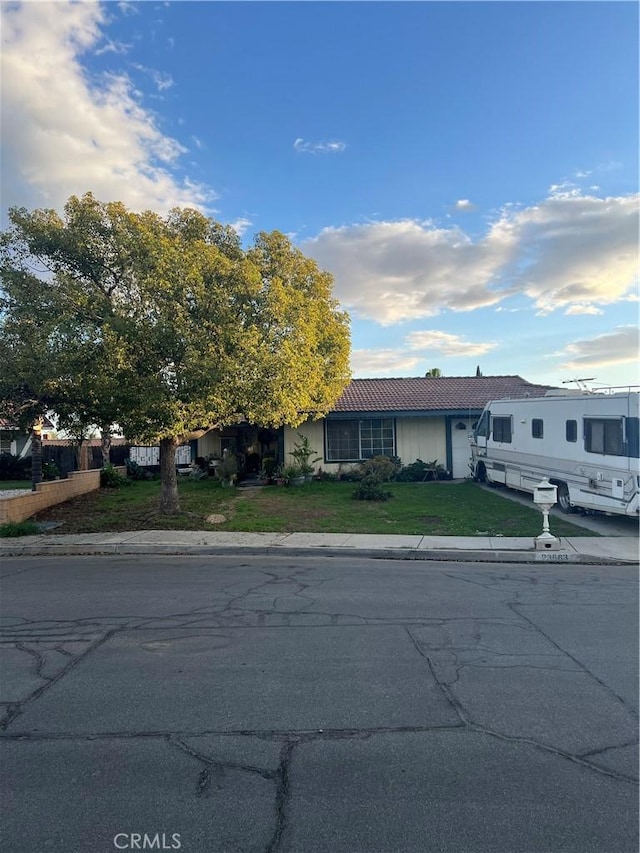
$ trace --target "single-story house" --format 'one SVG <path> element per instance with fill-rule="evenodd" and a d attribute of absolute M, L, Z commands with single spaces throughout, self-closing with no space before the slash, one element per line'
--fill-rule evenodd
<path fill-rule="evenodd" d="M 224 449 L 243 454 L 250 472 L 259 470 L 261 459 L 266 453 L 274 453 L 281 464 L 293 461 L 290 455 L 300 435 L 305 435 L 319 460 L 315 466 L 329 472 L 344 470 L 361 461 L 378 455 L 397 456 L 405 466 L 420 458 L 426 462 L 436 461 L 458 478 L 469 476 L 469 434 L 487 402 L 493 399 L 537 396 L 545 393 L 550 387 L 530 383 L 519 376 L 473 376 L 469 377 L 436 377 L 353 379 L 330 413 L 319 421 L 310 419 L 297 428 L 262 429 L 243 422 L 223 430 L 210 430 L 199 440 L 194 450 L 198 456 L 221 455 Z"/>
<path fill-rule="evenodd" d="M 7 419 L 0 418 L 0 453 L 9 453 L 22 457 L 30 454 L 31 440 L 31 433 L 22 430 Z M 54 424 L 46 415 L 42 420 L 42 439 L 54 438 L 56 435 L 56 429 Z"/>

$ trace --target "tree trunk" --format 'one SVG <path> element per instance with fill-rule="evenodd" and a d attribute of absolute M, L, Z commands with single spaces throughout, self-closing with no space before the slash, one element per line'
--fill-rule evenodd
<path fill-rule="evenodd" d="M 160 466 L 161 486 L 160 509 L 161 513 L 167 515 L 176 515 L 180 513 L 180 508 L 178 494 L 176 469 L 175 460 L 176 457 L 177 439 L 173 438 L 167 438 L 160 441 Z"/>
<path fill-rule="evenodd" d="M 110 425 L 103 425 L 101 428 L 101 440 L 102 462 L 102 467 L 105 468 L 110 464 L 110 456 L 111 442 L 112 438 Z"/>
<path fill-rule="evenodd" d="M 32 471 L 32 490 L 35 491 L 37 484 L 42 481 L 42 442 L 41 440 L 40 427 L 33 429 L 31 437 Z"/>
<path fill-rule="evenodd" d="M 85 439 L 81 439 L 76 449 L 77 466 L 77 470 L 81 471 L 85 471 L 89 470 L 89 446 Z"/>

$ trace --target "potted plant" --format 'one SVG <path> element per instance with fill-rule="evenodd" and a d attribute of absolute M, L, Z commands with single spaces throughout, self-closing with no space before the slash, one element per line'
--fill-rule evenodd
<path fill-rule="evenodd" d="M 267 483 L 272 483 L 276 475 L 276 471 L 277 465 L 275 455 L 276 454 L 268 453 L 263 456 L 261 469 L 260 478 Z"/>
<path fill-rule="evenodd" d="M 289 453 L 293 458 L 303 477 L 309 481 L 313 479 L 314 469 L 314 465 L 321 461 L 321 457 L 314 456 L 315 452 L 310 446 L 308 437 L 298 433 L 299 441 L 294 446 L 294 450 Z"/>
<path fill-rule="evenodd" d="M 296 486 L 302 485 L 305 479 L 304 474 L 300 467 L 297 465 L 288 465 L 283 468 L 282 473 L 283 477 L 289 485 Z"/>

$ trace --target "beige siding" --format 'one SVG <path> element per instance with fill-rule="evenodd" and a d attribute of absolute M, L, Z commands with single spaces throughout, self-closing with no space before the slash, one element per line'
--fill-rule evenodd
<path fill-rule="evenodd" d="M 416 418 L 396 418 L 396 452 L 406 466 L 419 458 L 426 462 L 436 461 L 446 467 L 446 438 L 444 417 Z M 316 451 L 316 455 L 324 458 L 324 429 L 322 420 L 305 423 L 296 429 L 285 427 L 285 464 L 291 463 L 292 458 L 288 455 L 293 449 L 299 433 L 307 436 L 312 448 Z M 345 470 L 352 466 L 348 463 L 330 463 L 322 461 L 318 466 L 329 472 L 336 472 L 341 468 Z"/>
<path fill-rule="evenodd" d="M 320 462 L 314 464 L 316 469 L 321 467 L 326 471 L 337 470 L 338 465 L 329 465 L 324 463 L 324 436 L 323 421 L 307 421 L 300 426 L 294 429 L 287 426 L 284 427 L 284 464 L 287 465 L 294 463 L 293 457 L 289 455 L 299 440 L 299 435 L 305 435 L 309 440 L 310 446 L 314 452 L 314 456 L 310 458 L 320 457 Z"/>
<path fill-rule="evenodd" d="M 446 429 L 444 417 L 416 417 L 412 418 L 396 418 L 396 452 L 404 465 L 408 465 L 420 458 L 425 462 L 436 461 L 446 467 Z"/>
<path fill-rule="evenodd" d="M 197 454 L 201 457 L 207 457 L 211 454 L 215 456 L 221 456 L 220 434 L 216 428 L 204 434 L 198 441 Z"/>

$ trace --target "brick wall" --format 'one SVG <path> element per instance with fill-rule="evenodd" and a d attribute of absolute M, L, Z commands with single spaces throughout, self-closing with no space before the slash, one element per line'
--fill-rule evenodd
<path fill-rule="evenodd" d="M 67 479 L 44 482 L 37 485 L 35 492 L 0 499 L 0 524 L 8 522 L 19 522 L 29 518 L 39 511 L 66 501 L 77 496 L 99 489 L 100 483 L 100 470 L 94 470 L 70 472 Z M 126 466 L 115 468 L 120 473 L 126 476 Z"/>

